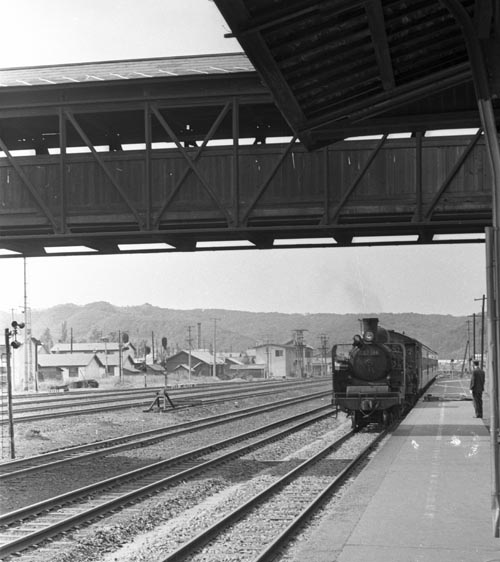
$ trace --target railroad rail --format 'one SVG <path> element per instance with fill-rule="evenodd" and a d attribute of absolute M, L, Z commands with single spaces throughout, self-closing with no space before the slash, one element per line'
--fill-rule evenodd
<path fill-rule="evenodd" d="M 143 399 L 141 394 L 137 399 L 129 398 L 124 398 L 120 404 L 116 404 L 116 400 L 112 398 L 103 401 L 95 400 L 83 402 L 77 396 L 70 398 L 76 404 L 51 404 L 42 408 L 36 406 L 19 410 L 14 409 L 14 414 L 13 418 L 15 423 L 37 421 L 50 418 L 63 417 L 76 414 L 83 415 L 135 407 L 142 407 L 150 405 L 155 395 L 164 389 L 157 389 L 155 393 L 147 393 L 148 400 Z M 176 402 L 176 408 L 188 407 L 195 405 L 205 405 L 237 399 L 241 399 L 274 394 L 277 389 L 285 391 L 292 390 L 296 388 L 304 388 L 305 384 L 314 386 L 327 384 L 325 380 L 310 382 L 294 382 L 283 387 L 284 383 L 272 384 L 271 386 L 255 385 L 245 388 L 238 387 L 220 391 L 216 388 L 209 390 L 194 390 L 190 392 L 181 392 L 177 395 L 169 393 Z M 45 412 L 40 414 L 23 415 L 39 411 Z M 3 418 L 0 422 L 4 424 L 9 421 Z M 97 403 L 103 406 L 93 407 Z M 53 410 L 63 410 L 58 412 Z"/>
<path fill-rule="evenodd" d="M 268 404 L 256 406 L 240 410 L 236 412 L 232 411 L 204 418 L 155 429 L 139 432 L 118 437 L 70 447 L 44 453 L 39 455 L 12 460 L 0 464 L 0 481 L 57 466 L 66 463 L 93 457 L 112 454 L 123 450 L 135 448 L 153 444 L 169 438 L 223 424 L 305 402 L 329 396 L 330 392 L 319 392 L 304 396 L 282 400 Z"/>
<path fill-rule="evenodd" d="M 175 562 L 185 559 L 188 555 L 192 561 L 201 547 L 210 541 L 214 562 L 218 554 L 227 556 L 232 544 L 236 543 L 236 548 L 244 547 L 246 557 L 253 551 L 257 551 L 257 556 L 252 558 L 252 562 L 262 562 L 269 559 L 290 537 L 297 527 L 303 524 L 307 519 L 329 496 L 335 492 L 353 470 L 363 462 L 366 457 L 386 435 L 388 430 L 381 432 L 337 473 L 333 477 L 314 474 L 320 464 L 347 441 L 359 435 L 352 430 L 333 443 L 328 445 L 307 459 L 212 525 L 163 558 L 161 562 Z M 223 545 L 218 552 L 216 542 L 228 529 L 238 524 L 238 529 L 232 542 L 225 536 Z M 266 547 L 261 550 L 263 536 L 267 543 Z M 203 560 L 209 560 L 211 555 L 204 553 Z M 246 519 L 253 516 L 253 523 L 249 525 Z"/>
<path fill-rule="evenodd" d="M 105 514 L 140 500 L 159 490 L 197 475 L 216 465 L 238 457 L 328 417 L 333 414 L 332 406 L 328 405 L 265 425 L 247 432 L 208 445 L 167 460 L 163 460 L 149 465 L 37 503 L 0 515 L 0 557 L 8 556 L 38 544 L 65 531 L 92 521 Z M 220 450 L 224 451 L 207 460 L 206 456 Z M 272 433 L 264 437 L 258 437 L 267 431 Z M 246 443 L 235 448 L 231 448 L 242 441 Z"/>

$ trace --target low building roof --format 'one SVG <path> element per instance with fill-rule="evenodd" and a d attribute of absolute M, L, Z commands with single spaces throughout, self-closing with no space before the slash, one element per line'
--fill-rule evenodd
<path fill-rule="evenodd" d="M 104 365 L 113 366 L 119 367 L 120 362 L 119 353 L 107 353 L 109 354 L 101 353 L 96 354 Z M 132 358 L 128 355 L 122 355 L 122 366 L 125 366 L 127 363 L 133 366 L 134 362 Z"/>
<path fill-rule="evenodd" d="M 179 369 L 183 369 L 189 372 L 189 366 L 186 364 L 179 364 L 175 367 L 174 371 Z M 191 372 L 194 373 L 195 371 L 194 367 L 191 367 Z"/>
<path fill-rule="evenodd" d="M 295 345 L 288 343 L 283 344 L 275 343 L 267 342 L 269 343 L 260 344 L 255 346 L 254 349 L 269 347 L 283 348 L 290 349 L 294 349 Z"/>
<path fill-rule="evenodd" d="M 119 348 L 119 342 L 74 342 L 72 343 L 58 343 L 52 346 L 51 353 L 57 353 L 84 352 L 88 353 L 97 352 L 118 352 Z M 134 349 L 136 348 L 130 342 L 125 345 L 123 343 L 121 347 L 130 347 Z"/>
<path fill-rule="evenodd" d="M 213 354 L 207 351 L 203 350 L 191 350 L 191 354 L 192 358 L 197 360 L 206 364 L 213 365 L 214 360 L 213 358 Z M 189 354 L 189 350 L 185 350 L 183 349 L 167 359 L 170 360 L 174 358 L 183 353 Z M 217 365 L 221 365 L 225 364 L 225 358 L 217 356 L 216 361 Z"/>
<path fill-rule="evenodd" d="M 80 353 L 72 353 L 66 354 L 43 354 L 38 356 L 38 363 L 40 367 L 65 367 L 86 366 L 94 361 L 98 362 L 99 366 L 105 366 L 96 354 Z"/>
<path fill-rule="evenodd" d="M 146 368 L 149 370 L 158 372 L 159 373 L 163 373 L 165 370 L 166 369 L 162 366 L 158 364 L 146 364 Z"/>
<path fill-rule="evenodd" d="M 242 371 L 243 370 L 252 370 L 261 371 L 265 369 L 267 365 L 261 364 L 243 364 L 241 365 L 234 365 L 230 366 L 230 370 Z"/>

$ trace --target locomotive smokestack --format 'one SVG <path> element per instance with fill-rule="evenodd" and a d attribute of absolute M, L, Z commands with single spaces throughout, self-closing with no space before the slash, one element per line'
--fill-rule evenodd
<path fill-rule="evenodd" d="M 363 333 L 369 331 L 376 335 L 378 326 L 379 319 L 377 318 L 364 318 L 363 320 L 362 318 L 363 328 Z"/>

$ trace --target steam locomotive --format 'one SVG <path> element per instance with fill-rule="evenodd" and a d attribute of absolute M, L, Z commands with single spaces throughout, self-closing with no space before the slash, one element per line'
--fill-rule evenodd
<path fill-rule="evenodd" d="M 437 372 L 438 358 L 436 353 L 420 342 L 404 334 L 380 327 L 378 318 L 364 318 L 362 322 L 362 335 L 355 335 L 352 345 L 335 345 L 332 350 L 333 380 L 333 403 L 352 417 L 352 427 L 357 430 L 370 423 L 390 424 L 415 404 L 419 396 L 435 377 Z"/>

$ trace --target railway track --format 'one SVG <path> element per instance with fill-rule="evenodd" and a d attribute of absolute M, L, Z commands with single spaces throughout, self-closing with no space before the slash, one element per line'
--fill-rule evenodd
<path fill-rule="evenodd" d="M 29 422 L 78 414 L 89 414 L 129 408 L 149 406 L 158 392 L 163 391 L 163 388 L 157 388 L 154 392 L 150 391 L 145 394 L 141 391 L 136 397 L 110 395 L 109 399 L 101 400 L 99 396 L 90 400 L 82 400 L 82 396 L 63 397 L 46 402 L 42 406 L 32 405 L 28 401 L 28 407 L 20 408 L 14 405 L 13 414 L 13 422 Z M 321 386 L 325 387 L 327 383 L 323 381 L 284 383 L 276 383 L 254 385 L 242 387 L 233 385 L 221 390 L 218 385 L 209 389 L 196 389 L 168 391 L 177 409 L 194 405 L 203 405 L 216 403 L 231 399 L 241 399 L 272 394 L 276 393 L 277 390 L 286 391 L 300 388 Z M 2 418 L 0 422 L 4 424 L 8 423 L 8 419 Z M 43 412 L 37 414 L 32 412 Z"/>
<path fill-rule="evenodd" d="M 156 429 L 126 435 L 111 439 L 98 441 L 57 450 L 30 457 L 23 458 L 5 462 L 0 464 L 0 483 L 14 477 L 19 477 L 26 474 L 59 466 L 65 463 L 105 455 L 113 454 L 123 450 L 147 446 L 169 438 L 223 424 L 294 405 L 329 396 L 330 392 L 319 392 L 303 396 L 284 400 L 240 410 L 236 412 L 230 412 Z"/>
<path fill-rule="evenodd" d="M 46 500 L 3 514 L 0 518 L 0 557 L 4 558 L 41 543 L 68 530 L 88 523 L 105 514 L 140 500 L 160 490 L 192 478 L 216 466 L 246 454 L 251 451 L 331 416 L 333 412 L 331 406 L 323 407 L 269 424 L 237 436 L 214 443 L 167 460 L 163 460 L 149 465 Z"/>
<path fill-rule="evenodd" d="M 380 433 L 367 445 L 362 447 L 359 453 L 352 457 L 352 453 L 346 453 L 349 460 L 337 461 L 344 456 L 341 451 L 335 460 L 331 456 L 341 450 L 349 440 L 356 439 L 360 434 L 351 431 L 311 456 L 256 494 L 203 530 L 170 552 L 166 557 L 160 558 L 161 562 L 175 562 L 187 559 L 191 562 L 230 559 L 247 560 L 254 562 L 262 562 L 273 559 L 279 550 L 284 548 L 287 542 L 296 536 L 297 529 L 306 523 L 314 512 L 333 494 L 337 491 L 354 469 L 362 463 L 378 442 L 384 438 L 388 430 Z M 337 462 L 335 469 L 332 461 Z"/>

